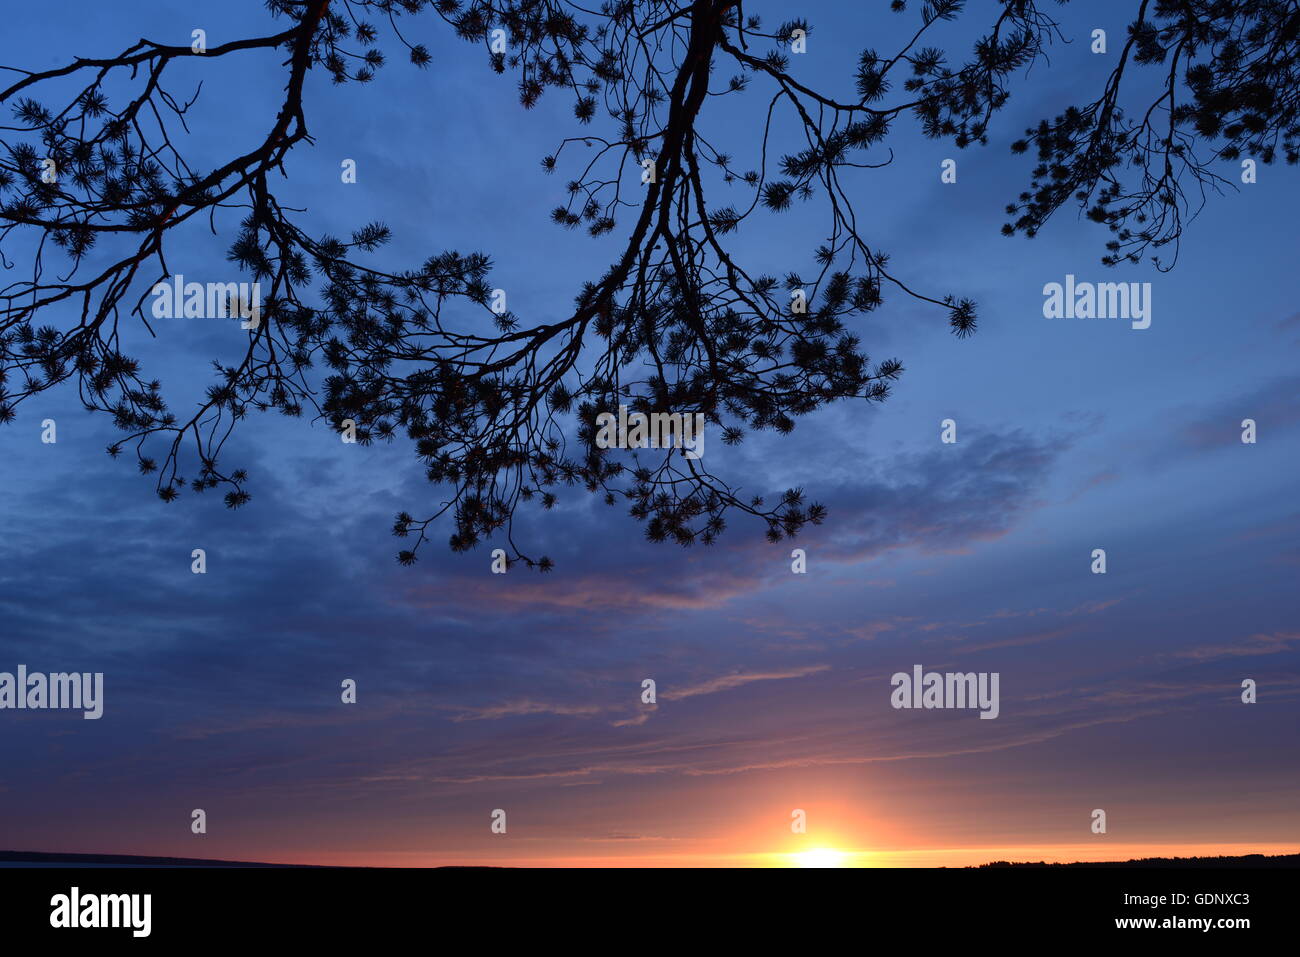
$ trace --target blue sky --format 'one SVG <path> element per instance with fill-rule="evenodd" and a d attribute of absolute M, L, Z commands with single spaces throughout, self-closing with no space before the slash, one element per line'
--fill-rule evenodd
<path fill-rule="evenodd" d="M 1087 32 L 1100 25 L 1118 45 L 1131 4 L 1105 1 L 1062 8 L 1062 42 L 1019 88 L 982 147 L 959 151 L 898 125 L 892 164 L 853 181 L 859 215 L 907 282 L 980 302 L 980 333 L 958 341 L 938 314 L 897 297 L 860 324 L 868 352 L 901 358 L 907 369 L 888 403 L 838 405 L 801 420 L 793 435 L 709 445 L 710 468 L 759 495 L 798 485 L 832 509 L 828 523 L 801 536 L 809 573 L 790 574 L 790 550 L 739 519 L 711 550 L 647 544 L 636 521 L 573 490 L 552 513 L 524 512 L 520 530 L 560 564 L 552 574 L 490 575 L 488 552 L 425 550 L 414 569 L 397 567 L 391 517 L 441 501 L 407 445 L 344 447 L 327 427 L 265 416 L 244 422 L 231 451 L 251 472 L 252 503 L 235 513 L 200 495 L 164 506 L 130 463 L 103 454 L 117 433 L 66 390 L 40 397 L 0 432 L 0 669 L 104 671 L 106 716 L 0 712 L 0 847 L 353 863 L 719 860 L 799 849 L 788 828 L 790 808 L 810 809 L 810 835 L 883 862 L 1011 848 L 1070 858 L 1166 847 L 1295 847 L 1300 683 L 1298 448 L 1300 421 L 1294 222 L 1300 187 L 1292 169 L 1260 166 L 1259 183 L 1213 197 L 1186 234 L 1176 270 L 1100 266 L 1105 231 L 1065 209 L 1036 240 L 1001 238 L 1002 207 L 1028 184 L 1030 162 L 1007 148 L 1026 126 L 1094 93 L 1114 61 L 1088 52 Z M 478 51 L 432 20 L 416 31 L 435 58 L 425 72 L 394 59 L 367 88 L 309 79 L 306 112 L 315 143 L 294 151 L 280 196 L 314 232 L 342 233 L 379 218 L 395 232 L 382 260 L 407 266 L 445 248 L 487 251 L 513 311 L 531 324 L 565 316 L 581 283 L 602 273 L 623 231 L 604 243 L 548 224 L 568 174 L 544 175 L 538 163 L 573 126 L 567 102 L 549 95 L 528 114 Z M 36 69 L 150 39 L 184 42 L 198 25 L 212 42 L 274 28 L 259 3 L 195 14 L 183 5 L 133 3 L 121 10 L 81 2 L 9 12 L 0 63 Z M 206 69 L 191 148 L 210 165 L 272 122 L 283 80 L 276 56 L 253 52 Z M 801 78 L 847 92 L 860 47 L 889 48 L 900 28 L 881 6 L 813 3 Z M 224 328 L 176 319 L 153 342 L 137 327 L 130 342 L 185 407 L 206 385 L 210 360 L 242 347 Z M 912 667 L 1001 673 L 1001 717 L 891 710 L 889 675 Z M 1042 318 L 1043 286 L 1070 273 L 1083 280 L 1152 282 L 1153 324 Z M 735 244 L 757 272 L 809 270 L 820 222 L 810 207 L 749 220 Z M 765 95 L 708 102 L 700 125 L 743 156 Z M 192 229 L 169 258 L 188 277 L 232 280 L 222 237 Z M 510 811 L 510 835 L 497 840 L 486 826 L 492 808 Z M 1108 808 L 1110 833 L 1091 835 L 1088 812 Z M 209 834 L 190 834 L 189 810 L 208 810 Z M 1240 704 L 1240 681 L 1259 681 L 1259 704 Z M 342 678 L 358 680 L 358 704 L 339 703 Z M 660 688 L 655 710 L 639 703 L 644 677 Z M 1241 419 L 1258 420 L 1258 443 L 1240 443 Z M 208 551 L 208 574 L 190 574 L 194 547 Z M 42 419 L 58 421 L 58 444 L 40 443 Z M 940 183 L 939 164 L 957 158 L 958 183 Z M 939 443 L 943 418 L 957 420 L 958 443 Z M 342 159 L 357 159 L 358 183 L 340 183 Z M 1108 574 L 1088 571 L 1096 547 L 1107 549 Z M 781 7 L 747 3 L 774 26 Z M 964 53 L 964 26 L 948 34 Z"/>

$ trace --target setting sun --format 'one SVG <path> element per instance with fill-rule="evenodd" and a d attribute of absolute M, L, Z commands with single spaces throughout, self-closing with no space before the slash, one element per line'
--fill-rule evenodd
<path fill-rule="evenodd" d="M 832 849 L 818 848 L 794 853 L 790 856 L 795 866 L 811 868 L 835 868 L 844 866 L 847 856 L 844 852 Z"/>

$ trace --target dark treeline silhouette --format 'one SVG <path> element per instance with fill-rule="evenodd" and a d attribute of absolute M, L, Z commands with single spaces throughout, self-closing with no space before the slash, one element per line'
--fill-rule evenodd
<path fill-rule="evenodd" d="M 976 869 L 997 868 L 1107 868 L 1114 867 L 1137 868 L 1162 868 L 1167 867 L 1190 868 L 1300 868 L 1300 853 L 1288 855 L 1272 855 L 1254 854 L 1235 856 L 1184 857 L 1165 858 L 1161 857 L 1133 859 L 1125 861 L 1053 863 L 1041 862 L 1011 862 L 1001 861 L 980 865 Z"/>

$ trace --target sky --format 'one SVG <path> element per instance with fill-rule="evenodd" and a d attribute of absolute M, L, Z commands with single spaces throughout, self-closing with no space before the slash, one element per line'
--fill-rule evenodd
<path fill-rule="evenodd" d="M 491 574 L 488 547 L 453 555 L 435 538 L 412 569 L 396 564 L 392 516 L 442 502 L 408 445 L 344 446 L 326 425 L 265 415 L 244 422 L 229 452 L 249 470 L 252 502 L 236 512 L 203 495 L 162 504 L 132 462 L 103 454 L 118 432 L 65 388 L 30 401 L 0 436 L 0 670 L 104 672 L 104 717 L 61 711 L 0 711 L 0 849 L 162 855 L 319 864 L 772 865 L 824 859 L 869 866 L 974 864 L 992 860 L 1111 860 L 1150 855 L 1295 852 L 1300 841 L 1300 635 L 1295 584 L 1300 564 L 1300 414 L 1294 225 L 1300 182 L 1290 168 L 1260 165 L 1258 182 L 1214 196 L 1186 232 L 1176 269 L 1100 266 L 1106 232 L 1065 208 L 1033 241 L 999 236 L 1005 204 L 1028 184 L 1032 161 L 1008 148 L 1029 124 L 1095 94 L 1112 65 L 1132 3 L 1069 4 L 1058 13 L 1064 37 L 1017 87 L 984 146 L 961 151 L 899 123 L 891 164 L 851 180 L 860 220 L 908 283 L 980 302 L 980 332 L 959 341 L 939 313 L 898 297 L 858 324 L 866 348 L 907 368 L 887 403 L 841 403 L 802 419 L 791 435 L 708 445 L 709 468 L 756 495 L 798 486 L 831 510 L 827 522 L 777 546 L 740 518 L 711 549 L 648 544 L 637 521 L 572 489 L 551 512 L 521 512 L 518 533 L 557 561 L 554 572 Z M 294 150 L 278 190 L 310 231 L 340 234 L 379 218 L 395 235 L 376 261 L 413 266 L 441 249 L 482 250 L 525 323 L 565 317 L 580 286 L 603 272 L 623 231 L 603 243 L 546 221 L 572 171 L 546 176 L 538 163 L 573 126 L 567 101 L 549 94 L 529 113 L 477 49 L 425 16 L 407 30 L 434 55 L 423 72 L 394 57 L 371 85 L 334 87 L 314 70 L 304 96 L 313 143 Z M 210 42 L 280 29 L 259 3 L 105 5 L 79 1 L 7 10 L 0 64 L 35 69 L 123 49 L 140 36 L 179 44 L 204 27 Z M 253 52 L 177 74 L 204 80 L 188 142 L 209 164 L 260 138 L 277 111 L 284 76 L 276 54 Z M 848 96 L 861 47 L 889 50 L 906 25 L 878 4 L 814 3 L 798 76 Z M 209 381 L 210 361 L 242 347 L 225 326 L 181 318 L 126 340 L 185 407 Z M 1043 286 L 1065 279 L 1152 283 L 1152 323 L 1043 318 Z M 1000 712 L 893 709 L 891 675 L 923 669 L 1000 675 Z M 756 213 L 735 243 L 757 272 L 808 271 L 820 221 L 810 207 L 785 215 Z M 766 94 L 709 100 L 699 124 L 739 153 L 752 147 Z M 173 269 L 234 281 L 224 254 L 233 221 L 215 238 L 200 224 L 176 240 Z M 745 11 L 779 23 L 783 7 L 750 1 Z M 1113 53 L 1090 53 L 1092 29 L 1107 29 Z M 207 574 L 191 574 L 191 549 L 207 551 Z M 807 573 L 792 573 L 791 548 L 805 549 Z M 946 158 L 958 160 L 956 184 L 939 181 Z M 1241 442 L 1242 419 L 1257 420 L 1257 442 Z M 1241 702 L 1242 680 L 1257 681 L 1258 702 Z M 40 441 L 44 419 L 57 421 L 57 443 Z M 957 442 L 940 442 L 942 420 L 956 421 Z M 206 811 L 207 833 L 191 833 L 194 808 Z M 1093 809 L 1106 810 L 1107 833 L 1092 833 Z M 346 158 L 357 160 L 357 183 L 339 178 Z M 356 704 L 339 700 L 346 678 L 357 682 Z M 1095 548 L 1106 549 L 1107 573 L 1092 573 Z M 657 703 L 642 704 L 644 679 L 656 682 Z M 944 34 L 964 53 L 967 25 Z M 506 834 L 490 830 L 496 809 L 507 812 Z"/>

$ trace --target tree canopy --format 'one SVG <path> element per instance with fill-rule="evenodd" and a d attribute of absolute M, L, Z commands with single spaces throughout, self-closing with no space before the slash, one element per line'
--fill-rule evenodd
<path fill-rule="evenodd" d="M 856 212 L 845 177 L 890 163 L 889 138 L 903 121 L 959 148 L 988 144 L 990 122 L 1062 33 L 1043 2 L 1001 0 L 960 56 L 928 43 L 938 23 L 977 15 L 956 0 L 883 6 L 879 15 L 908 18 L 910 41 L 890 53 L 868 48 L 844 68 L 843 90 L 817 90 L 801 80 L 794 47 L 815 30 L 802 18 L 767 24 L 738 0 L 611 0 L 597 6 L 563 0 L 269 0 L 266 33 L 202 48 L 141 40 L 113 56 L 75 57 L 52 70 L 0 72 L 0 263 L 12 277 L 0 290 L 0 423 L 11 422 L 25 399 L 74 381 L 85 408 L 109 414 L 123 434 L 108 452 L 132 451 L 163 499 L 219 488 L 232 508 L 249 500 L 249 476 L 221 454 L 232 429 L 256 410 L 357 425 L 360 442 L 409 440 L 443 503 L 394 522 L 408 564 L 447 516 L 450 547 L 462 551 L 499 535 L 512 558 L 545 569 L 551 562 L 510 535 L 521 502 L 550 507 L 568 486 L 625 506 L 651 540 L 711 544 L 734 512 L 752 517 L 777 541 L 826 516 L 796 488 L 770 501 L 745 495 L 676 448 L 629 455 L 597 447 L 594 418 L 622 404 L 641 412 L 700 413 L 725 443 L 739 443 L 749 431 L 791 432 L 798 418 L 837 400 L 883 401 L 904 367 L 896 358 L 873 360 L 863 349 L 854 321 L 900 295 L 932 306 L 957 337 L 976 331 L 975 303 L 900 274 Z M 307 77 L 319 70 L 337 84 L 367 83 L 394 58 L 427 69 L 433 59 L 418 34 L 443 28 L 482 48 L 487 69 L 513 78 L 523 109 L 550 95 L 571 99 L 574 126 L 542 160 L 537 176 L 567 176 L 567 201 L 552 210 L 553 226 L 618 239 L 618 254 L 598 260 L 561 321 L 542 323 L 492 307 L 491 259 L 484 251 L 438 250 L 421 263 L 383 263 L 388 226 L 361 223 L 348 238 L 310 234 L 276 195 L 276 177 L 291 174 L 290 154 L 311 144 Z M 1034 236 L 1060 208 L 1075 205 L 1109 231 L 1102 262 L 1173 264 L 1184 225 L 1222 180 L 1214 165 L 1241 157 L 1298 162 L 1300 6 L 1295 0 L 1137 0 L 1104 89 L 1031 128 L 1010 149 L 1032 155 L 1026 190 L 1009 200 L 1003 233 Z M 127 352 L 128 324 L 147 327 L 149 290 L 169 277 L 168 242 L 190 221 L 218 223 L 216 210 L 229 217 L 229 260 L 262 287 L 264 306 L 238 363 L 216 363 L 215 379 L 197 409 L 172 411 L 163 384 Z M 265 103 L 264 138 L 242 154 L 195 155 L 185 123 L 195 104 L 168 91 L 169 69 L 183 59 L 217 72 L 260 50 L 283 56 L 284 89 Z M 824 241 L 802 257 L 802 272 L 770 276 L 732 253 L 739 229 L 774 229 L 782 211 L 806 202 L 825 217 Z M 760 149 L 752 156 L 730 156 L 710 133 L 708 118 L 743 96 L 766 103 Z"/>

